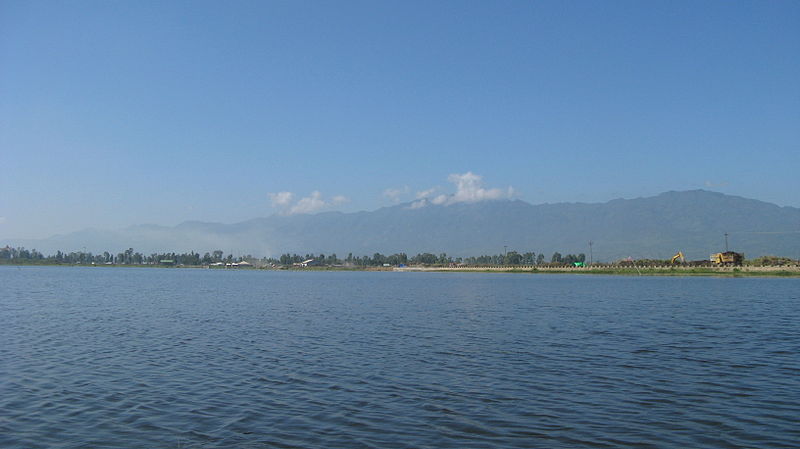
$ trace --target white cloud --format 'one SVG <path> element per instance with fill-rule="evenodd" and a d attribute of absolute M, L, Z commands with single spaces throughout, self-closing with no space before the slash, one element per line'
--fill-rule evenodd
<path fill-rule="evenodd" d="M 488 189 L 483 187 L 483 183 L 482 176 L 469 172 L 462 174 L 452 174 L 448 176 L 448 181 L 454 184 L 457 191 L 453 194 L 441 194 L 433 196 L 439 189 L 437 187 L 417 192 L 416 196 L 417 200 L 412 203 L 409 207 L 411 209 L 417 209 L 431 204 L 436 205 L 449 205 L 457 203 L 472 203 L 476 202 L 511 198 L 516 194 L 515 190 L 510 186 L 506 189 L 492 188 Z"/>
<path fill-rule="evenodd" d="M 341 195 L 337 195 L 333 197 L 331 201 L 331 205 L 337 205 L 349 202 L 349 199 L 346 197 Z"/>
<path fill-rule="evenodd" d="M 428 200 L 423 198 L 419 200 L 412 202 L 410 206 L 408 207 L 411 209 L 418 209 L 424 207 L 428 204 Z"/>
<path fill-rule="evenodd" d="M 461 174 L 451 174 L 447 180 L 456 185 L 457 192 L 446 200 L 446 204 L 451 204 L 461 202 L 475 202 L 500 199 L 510 197 L 513 193 L 513 188 L 509 187 L 507 191 L 498 188 L 486 189 L 482 188 L 482 177 L 471 172 Z"/>
<path fill-rule="evenodd" d="M 446 195 L 444 194 L 440 194 L 431 200 L 431 203 L 437 205 L 441 205 L 447 203 L 448 201 L 452 196 Z"/>
<path fill-rule="evenodd" d="M 408 186 L 404 186 L 401 188 L 389 188 L 383 191 L 383 195 L 391 200 L 391 201 L 396 203 L 400 201 L 402 196 L 408 193 L 410 189 Z"/>
<path fill-rule="evenodd" d="M 339 195 L 335 196 L 327 202 L 319 191 L 313 191 L 309 196 L 301 198 L 293 203 L 294 195 L 292 192 L 287 192 L 269 193 L 272 206 L 279 209 L 281 214 L 288 215 L 313 213 L 350 201 L 345 196 Z"/>
<path fill-rule="evenodd" d="M 289 208 L 288 213 L 290 214 L 304 214 L 316 212 L 326 207 L 326 202 L 323 200 L 319 191 L 313 191 L 310 196 L 302 198 L 295 204 Z"/>
<path fill-rule="evenodd" d="M 417 199 L 421 199 L 426 198 L 430 196 L 437 191 L 437 187 L 434 187 L 429 189 L 417 192 L 416 197 Z"/>
<path fill-rule="evenodd" d="M 431 200 L 431 204 L 442 205 L 448 205 L 458 203 L 469 203 L 510 198 L 514 195 L 514 190 L 511 186 L 505 190 L 497 188 L 493 188 L 487 189 L 483 187 L 482 176 L 470 172 L 462 174 L 452 174 L 448 176 L 448 181 L 452 183 L 456 186 L 456 193 L 448 195 L 444 194 L 440 194 Z"/>
<path fill-rule="evenodd" d="M 291 202 L 294 196 L 292 192 L 283 191 L 285 192 L 269 193 L 270 200 L 274 208 L 275 207 L 283 207 L 288 206 Z"/>
<path fill-rule="evenodd" d="M 0 217 L 0 224 L 2 224 L 6 222 L 7 221 L 6 217 Z"/>

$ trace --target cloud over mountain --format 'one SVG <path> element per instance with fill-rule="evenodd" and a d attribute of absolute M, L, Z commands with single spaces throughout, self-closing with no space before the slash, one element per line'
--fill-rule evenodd
<path fill-rule="evenodd" d="M 410 208 L 415 209 L 431 204 L 438 205 L 450 205 L 460 203 L 475 203 L 477 202 L 512 198 L 515 192 L 511 186 L 505 189 L 495 188 L 483 188 L 483 177 L 469 171 L 462 174 L 452 174 L 448 176 L 448 181 L 456 186 L 456 192 L 452 194 L 441 194 L 431 198 L 429 197 L 438 190 L 435 187 L 424 191 L 417 192 L 417 200 L 412 203 Z"/>
<path fill-rule="evenodd" d="M 293 202 L 294 193 L 286 191 L 267 194 L 269 195 L 272 206 L 278 209 L 282 215 L 309 214 L 321 211 L 331 207 L 343 204 L 349 201 L 345 196 L 337 195 L 329 200 L 325 200 L 320 192 L 315 190 L 308 196 Z"/>
<path fill-rule="evenodd" d="M 292 192 L 284 191 L 285 192 L 269 193 L 268 195 L 273 206 L 274 207 L 283 207 L 288 206 L 291 202 L 294 196 Z"/>
<path fill-rule="evenodd" d="M 395 203 L 401 201 L 403 195 L 408 194 L 410 190 L 407 185 L 400 188 L 388 188 L 384 190 L 383 195 Z"/>

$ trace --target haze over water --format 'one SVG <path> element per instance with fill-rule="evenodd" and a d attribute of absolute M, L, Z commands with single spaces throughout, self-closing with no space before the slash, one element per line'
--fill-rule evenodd
<path fill-rule="evenodd" d="M 319 273 L 117 268 L 0 267 L 0 446 L 12 448 L 420 447 L 424 448 L 595 447 L 790 447 L 800 440 L 800 360 L 798 356 L 800 279 L 634 278 L 597 276 L 332 272 Z"/>

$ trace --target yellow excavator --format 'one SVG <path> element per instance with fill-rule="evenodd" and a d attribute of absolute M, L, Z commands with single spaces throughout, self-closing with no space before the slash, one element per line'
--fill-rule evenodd
<path fill-rule="evenodd" d="M 687 262 L 686 261 L 682 251 L 680 251 L 674 255 L 671 260 L 671 263 L 674 264 L 678 261 L 683 264 Z"/>
<path fill-rule="evenodd" d="M 714 253 L 710 255 L 710 260 L 714 265 L 719 266 L 741 266 L 743 262 L 744 258 L 744 254 L 731 251 L 729 251 L 728 246 L 728 235 L 727 231 L 724 235 L 725 237 L 725 244 L 726 252 Z"/>
<path fill-rule="evenodd" d="M 727 252 L 717 253 L 711 254 L 710 259 L 711 262 L 716 265 L 723 265 L 730 266 L 734 265 L 738 266 L 742 265 L 743 260 L 745 255 L 731 251 L 725 251 Z"/>

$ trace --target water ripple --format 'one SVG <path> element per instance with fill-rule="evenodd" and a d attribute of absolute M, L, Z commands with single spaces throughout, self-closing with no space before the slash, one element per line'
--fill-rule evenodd
<path fill-rule="evenodd" d="M 27 267 L 19 269 L 0 268 L 0 430 L 0 448 L 294 448 L 321 447 L 376 448 L 541 448 L 792 447 L 800 440 L 800 356 L 800 281 L 793 279 L 657 279 L 536 275 L 396 273 L 298 273 L 245 271 Z"/>

